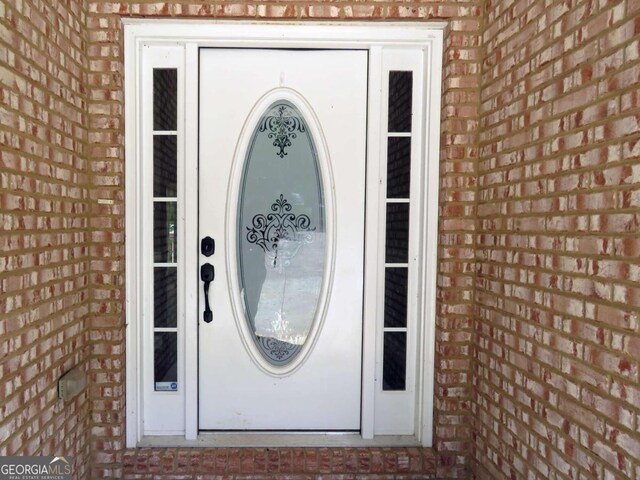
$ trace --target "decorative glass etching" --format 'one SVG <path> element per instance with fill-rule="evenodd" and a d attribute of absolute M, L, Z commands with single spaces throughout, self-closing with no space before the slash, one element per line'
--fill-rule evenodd
<path fill-rule="evenodd" d="M 254 341 L 265 358 L 274 366 L 283 366 L 292 361 L 307 340 L 315 319 L 325 272 L 325 213 L 321 175 L 314 141 L 299 110 L 292 103 L 283 100 L 273 103 L 261 117 L 253 132 L 245 160 L 238 205 L 238 260 L 240 283 L 247 321 Z"/>
<path fill-rule="evenodd" d="M 296 131 L 303 133 L 306 131 L 303 122 L 289 106 L 285 104 L 279 104 L 270 111 L 268 115 L 263 116 L 260 125 L 259 131 L 262 132 L 268 131 L 268 138 L 273 140 L 273 146 L 279 148 L 277 155 L 282 158 L 287 155 L 286 148 L 292 145 L 291 141 L 297 137 Z"/>

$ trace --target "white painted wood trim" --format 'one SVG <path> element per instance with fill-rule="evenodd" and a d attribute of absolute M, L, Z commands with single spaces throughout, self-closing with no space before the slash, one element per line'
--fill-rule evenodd
<path fill-rule="evenodd" d="M 185 414 L 185 440 L 196 440 L 198 433 L 198 327 L 199 323 L 198 306 L 199 281 L 198 272 L 200 231 L 190 227 L 198 224 L 198 191 L 192 185 L 198 185 L 198 121 L 199 49 L 197 44 L 192 42 L 185 45 L 185 119 L 184 200 L 185 210 L 184 223 L 187 227 L 184 237 L 185 251 L 185 279 L 184 283 L 185 313 L 184 343 L 185 353 L 184 368 Z M 190 311 L 189 306 L 193 307 Z"/>
<path fill-rule="evenodd" d="M 125 29 L 135 30 L 135 38 L 158 41 L 196 42 L 201 47 L 223 46 L 228 47 L 297 48 L 317 48 L 321 47 L 343 49 L 377 46 L 422 46 L 431 41 L 442 41 L 438 33 L 443 31 L 448 23 L 443 21 L 386 23 L 344 22 L 275 22 L 263 21 L 243 22 L 231 20 L 219 20 L 205 21 L 197 19 L 183 20 L 131 18 L 122 18 Z"/>
<path fill-rule="evenodd" d="M 424 146 L 426 168 L 423 183 L 425 187 L 423 191 L 424 204 L 422 209 L 426 215 L 422 230 L 421 251 L 422 264 L 421 281 L 421 301 L 419 314 L 424 319 L 421 325 L 421 341 L 422 347 L 418 352 L 419 374 L 421 378 L 422 387 L 418 397 L 417 436 L 423 446 L 427 447 L 433 445 L 433 430 L 435 371 L 436 311 L 437 255 L 439 213 L 440 161 L 440 142 L 442 85 L 443 31 L 439 31 L 436 39 L 425 52 L 426 80 L 424 111 L 424 123 L 425 127 Z"/>
<path fill-rule="evenodd" d="M 378 336 L 377 326 L 379 322 L 378 314 L 379 260 L 380 215 L 379 202 L 373 200 L 379 197 L 381 176 L 380 167 L 382 152 L 379 139 L 382 135 L 380 120 L 382 108 L 382 46 L 373 46 L 369 53 L 369 92 L 367 148 L 365 242 L 363 328 L 362 389 L 361 422 L 361 434 L 364 439 L 374 439 L 376 371 L 377 346 L 375 341 Z"/>
<path fill-rule="evenodd" d="M 125 208 L 125 226 L 127 234 L 125 244 L 125 297 L 126 353 L 125 369 L 126 373 L 126 443 L 128 447 L 135 446 L 142 437 L 142 416 L 141 391 L 142 385 L 139 340 L 140 336 L 139 325 L 140 312 L 138 302 L 142 295 L 137 279 L 141 273 L 138 253 L 140 249 L 138 242 L 140 237 L 138 216 L 139 194 L 138 181 L 141 176 L 138 170 L 140 154 L 138 145 L 139 117 L 138 92 L 136 92 L 136 80 L 140 75 L 138 66 L 140 58 L 136 51 L 135 32 L 127 30 L 124 37 L 125 83 L 125 150 L 132 161 L 125 162 L 125 205 L 135 208 Z"/>

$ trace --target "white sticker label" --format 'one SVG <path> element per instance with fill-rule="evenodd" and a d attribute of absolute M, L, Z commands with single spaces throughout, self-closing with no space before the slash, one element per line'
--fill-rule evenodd
<path fill-rule="evenodd" d="M 155 390 L 158 391 L 177 391 L 177 383 L 175 382 L 155 382 Z"/>

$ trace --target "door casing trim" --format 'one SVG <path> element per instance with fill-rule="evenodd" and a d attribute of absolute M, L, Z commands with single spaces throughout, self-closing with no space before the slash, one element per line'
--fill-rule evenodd
<path fill-rule="evenodd" d="M 425 52 L 425 71 L 429 79 L 424 95 L 423 145 L 422 196 L 419 200 L 421 217 L 419 250 L 421 262 L 419 270 L 418 329 L 416 383 L 416 435 L 411 437 L 422 446 L 431 446 L 433 442 L 435 319 L 439 170 L 439 147 L 443 38 L 446 22 L 399 22 L 381 23 L 216 21 L 124 18 L 125 124 L 125 204 L 125 253 L 128 260 L 125 267 L 126 362 L 126 447 L 134 447 L 140 444 L 144 436 L 142 351 L 140 319 L 144 317 L 143 293 L 138 283 L 144 271 L 140 258 L 143 251 L 141 227 L 141 198 L 138 189 L 143 174 L 142 165 L 139 82 L 143 49 L 151 45 L 178 45 L 184 47 L 185 95 L 184 161 L 186 169 L 197 171 L 198 141 L 197 109 L 198 95 L 198 51 L 200 47 L 366 49 L 370 51 L 370 69 L 381 62 L 383 48 L 393 47 L 420 48 Z M 361 439 L 373 439 L 376 330 L 364 322 Z M 197 349 L 185 348 L 184 389 L 184 431 L 167 433 L 182 435 L 186 441 L 198 440 L 197 396 Z M 379 106 L 369 105 L 368 158 L 379 153 Z M 377 318 L 376 285 L 365 285 L 365 318 Z M 197 189 L 186 189 L 184 193 L 185 215 L 197 215 Z M 366 206 L 366 238 L 376 237 L 379 215 Z M 183 287 L 184 302 L 196 301 L 198 284 L 195 278 L 185 280 Z M 183 347 L 197 344 L 197 329 L 185 328 Z M 197 253 L 186 250 L 184 262 L 197 264 Z M 380 88 L 383 78 L 370 79 L 370 89 Z M 367 198 L 377 185 L 367 178 Z M 197 242 L 196 232 L 192 238 L 184 237 L 186 243 Z"/>

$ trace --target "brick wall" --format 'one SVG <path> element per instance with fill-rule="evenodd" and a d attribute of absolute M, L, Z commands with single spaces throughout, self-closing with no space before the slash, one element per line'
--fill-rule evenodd
<path fill-rule="evenodd" d="M 127 450 L 124 455 L 124 478 L 128 480 L 148 478 L 150 473 L 156 478 L 184 479 L 201 478 L 244 480 L 271 480 L 275 478 L 290 480 L 310 480 L 319 478 L 352 480 L 356 478 L 375 480 L 424 480 L 434 478 L 435 461 L 432 449 L 412 448 L 334 448 L 144 448 Z"/>
<path fill-rule="evenodd" d="M 0 166 L 0 362 L 0 455 L 74 455 L 77 477 L 87 476 L 90 456 L 88 391 L 66 401 L 57 399 L 57 379 L 73 366 L 88 370 L 89 348 L 88 316 L 90 303 L 89 263 L 88 177 L 85 147 L 87 138 L 86 43 L 83 30 L 86 16 L 81 4 L 71 1 L 50 3 L 42 0 L 4 1 L 0 2 Z"/>
<path fill-rule="evenodd" d="M 445 43 L 437 312 L 435 445 L 438 478 L 466 478 L 469 459 L 476 478 L 640 478 L 640 363 L 640 239 L 640 119 L 637 82 L 640 76 L 639 1 L 486 0 L 484 48 L 481 44 L 481 1 L 240 2 L 86 2 L 33 0 L 0 1 L 1 123 L 0 230 L 0 363 L 2 378 L 0 454 L 75 454 L 79 478 L 123 477 L 126 468 L 136 478 L 136 462 L 154 461 L 154 451 L 128 452 L 124 449 L 124 205 L 123 98 L 121 16 L 133 15 L 217 18 L 364 19 L 449 19 Z M 56 379 L 76 364 L 90 372 L 91 390 L 66 403 L 55 399 Z M 181 451 L 168 451 L 167 474 L 192 475 L 216 452 L 203 451 L 192 470 L 180 464 Z M 362 466 L 347 466 L 339 474 L 365 473 Z M 400 457 L 393 472 L 407 473 Z M 103 198 L 114 200 L 113 206 L 97 203 Z M 255 463 L 251 474 L 263 473 Z M 279 462 L 291 452 L 282 449 Z"/>
<path fill-rule="evenodd" d="M 638 82 L 640 75 L 640 1 L 586 1 L 490 0 L 486 2 L 480 132 L 480 156 L 478 186 L 477 309 L 474 416 L 476 420 L 472 466 L 477 478 L 563 479 L 567 478 L 640 479 L 640 109 Z"/>
<path fill-rule="evenodd" d="M 473 294 L 475 273 L 474 252 L 475 237 L 477 157 L 481 37 L 475 33 L 481 29 L 480 17 L 476 16 L 468 18 L 452 18 L 446 33 L 443 66 L 443 106 L 442 115 L 439 215 L 437 296 L 436 301 L 436 327 L 434 445 L 438 453 L 438 478 L 467 478 L 468 457 L 471 452 L 472 351 L 473 343 Z"/>
<path fill-rule="evenodd" d="M 124 438 L 124 348 L 123 310 L 124 268 L 123 98 L 121 16 L 155 16 L 258 19 L 262 18 L 367 20 L 372 19 L 400 19 L 405 20 L 450 19 L 446 42 L 444 85 L 441 212 L 437 334 L 435 446 L 438 453 L 439 475 L 443 478 L 464 478 L 471 445 L 470 417 L 471 399 L 471 351 L 473 331 L 473 235 L 475 223 L 475 172 L 477 156 L 478 93 L 480 78 L 480 1 L 382 2 L 377 1 L 345 2 L 222 2 L 194 1 L 170 2 L 88 1 L 88 87 L 90 130 L 88 134 L 91 178 L 93 187 L 91 191 L 92 261 L 91 277 L 94 288 L 91 335 L 95 343 L 92 365 L 92 444 L 95 451 L 93 477 L 119 477 L 123 474 Z M 114 199 L 114 206 L 96 204 L 98 198 Z"/>

